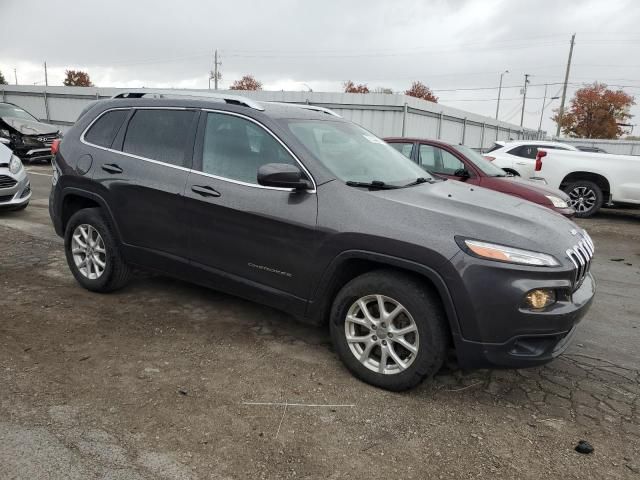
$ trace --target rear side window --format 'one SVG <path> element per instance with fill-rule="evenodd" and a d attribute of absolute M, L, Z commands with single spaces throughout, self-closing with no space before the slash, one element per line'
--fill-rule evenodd
<path fill-rule="evenodd" d="M 413 148 L 413 143 L 407 143 L 393 142 L 388 144 L 390 145 L 390 146 L 401 153 L 406 157 L 410 159 L 412 154 Z"/>
<path fill-rule="evenodd" d="M 129 123 L 123 145 L 123 152 L 177 166 L 185 166 L 185 152 L 190 131 L 195 112 L 180 110 L 162 110 L 158 109 L 148 110 L 141 109 L 136 111 Z"/>
<path fill-rule="evenodd" d="M 509 154 L 524 158 L 535 159 L 536 157 L 539 146 L 537 145 L 521 145 L 523 146 L 516 147 L 508 151 Z"/>
<path fill-rule="evenodd" d="M 421 143 L 419 151 L 419 162 L 426 170 L 431 171 L 435 169 L 436 165 L 436 148 L 430 145 L 422 144 Z"/>
<path fill-rule="evenodd" d="M 128 113 L 128 110 L 114 110 L 108 112 L 103 115 L 93 124 L 85 135 L 85 140 L 90 143 L 101 147 L 110 148 L 122 124 Z"/>

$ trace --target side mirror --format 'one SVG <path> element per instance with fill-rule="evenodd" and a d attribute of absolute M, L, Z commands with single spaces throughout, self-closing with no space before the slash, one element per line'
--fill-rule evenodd
<path fill-rule="evenodd" d="M 454 172 L 454 176 L 466 179 L 470 178 L 470 173 L 465 169 L 459 169 Z"/>
<path fill-rule="evenodd" d="M 260 185 L 272 187 L 300 189 L 306 189 L 311 187 L 310 182 L 302 177 L 302 171 L 296 166 L 289 164 L 275 163 L 271 163 L 260 166 L 257 173 L 257 180 Z"/>

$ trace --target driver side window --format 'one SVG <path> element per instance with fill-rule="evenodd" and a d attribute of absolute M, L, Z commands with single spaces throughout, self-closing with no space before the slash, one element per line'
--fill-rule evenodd
<path fill-rule="evenodd" d="M 257 184 L 257 171 L 263 165 L 271 163 L 284 163 L 298 166 L 295 160 L 288 152 L 274 137 L 261 127 L 246 119 L 232 115 L 217 113 L 207 113 L 206 125 L 203 145 L 202 164 L 202 171 L 212 175 L 246 183 Z"/>

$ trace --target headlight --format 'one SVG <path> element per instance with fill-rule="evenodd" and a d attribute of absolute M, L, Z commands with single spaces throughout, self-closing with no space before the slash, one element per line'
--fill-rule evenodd
<path fill-rule="evenodd" d="M 545 195 L 546 198 L 552 203 L 554 207 L 559 208 L 568 208 L 568 205 L 565 200 L 562 199 L 556 196 L 550 195 Z"/>
<path fill-rule="evenodd" d="M 517 264 L 548 267 L 561 265 L 553 256 L 543 253 L 531 251 L 495 244 L 474 240 L 463 240 L 469 252 L 476 256 L 487 259 Z"/>
<path fill-rule="evenodd" d="M 9 169 L 12 174 L 15 174 L 19 172 L 22 168 L 22 163 L 20 159 L 16 156 L 12 155 L 9 165 Z"/>

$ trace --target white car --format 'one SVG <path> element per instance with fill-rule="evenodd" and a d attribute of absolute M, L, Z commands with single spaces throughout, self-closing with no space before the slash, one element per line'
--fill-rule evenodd
<path fill-rule="evenodd" d="M 547 150 L 554 149 L 579 152 L 579 150 L 573 146 L 559 142 L 547 141 L 524 140 L 511 142 L 497 141 L 493 147 L 485 154 L 485 158 L 493 162 L 495 165 L 512 174 L 527 179 L 533 176 L 536 156 L 538 149 L 543 149 Z"/>
<path fill-rule="evenodd" d="M 21 210 L 27 206 L 31 197 L 31 192 L 29 179 L 20 159 L 6 146 L 0 142 L 0 210 Z"/>
<path fill-rule="evenodd" d="M 636 156 L 592 153 L 547 149 L 539 151 L 535 164 L 533 180 L 542 181 L 548 185 L 565 191 L 569 196 L 571 205 L 576 211 L 576 216 L 585 218 L 594 215 L 604 204 L 617 203 L 640 204 L 640 157 Z"/>

